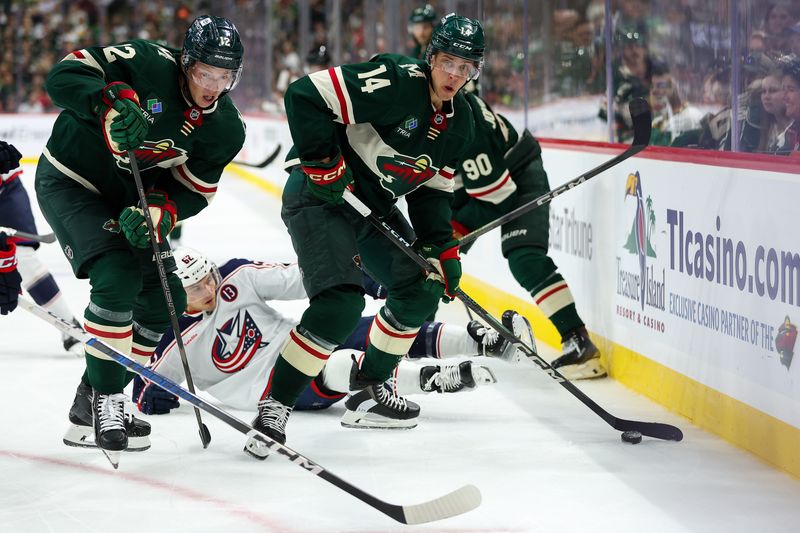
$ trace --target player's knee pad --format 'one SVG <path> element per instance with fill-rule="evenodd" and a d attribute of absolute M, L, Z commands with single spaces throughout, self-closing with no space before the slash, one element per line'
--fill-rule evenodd
<path fill-rule="evenodd" d="M 510 270 L 517 281 L 529 292 L 533 292 L 544 283 L 548 282 L 556 272 L 557 268 L 554 262 L 547 254 L 545 249 L 538 247 L 525 247 L 512 250 L 508 255 L 508 261 Z"/>
<path fill-rule="evenodd" d="M 419 328 L 436 309 L 439 302 L 439 297 L 435 292 L 424 290 L 423 280 L 421 276 L 415 283 L 390 290 L 386 304 L 387 308 L 397 322 L 407 328 Z"/>
<path fill-rule="evenodd" d="M 300 323 L 303 328 L 317 336 L 333 344 L 338 345 L 344 343 L 361 318 L 365 303 L 360 287 L 352 285 L 343 285 L 324 290 L 310 300 L 310 304 L 304 313 Z"/>
<path fill-rule="evenodd" d="M 142 286 L 141 274 L 139 270 L 139 264 L 135 257 L 129 252 L 124 250 L 112 250 L 103 254 L 93 261 L 88 271 L 91 288 L 91 303 L 111 311 L 131 311 Z"/>

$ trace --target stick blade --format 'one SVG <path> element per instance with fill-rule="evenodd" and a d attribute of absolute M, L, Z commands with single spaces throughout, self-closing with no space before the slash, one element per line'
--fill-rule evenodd
<path fill-rule="evenodd" d="M 614 429 L 621 431 L 637 431 L 646 436 L 663 440 L 669 440 L 678 442 L 683 439 L 683 432 L 678 428 L 668 424 L 648 422 L 643 422 L 619 419 L 613 425 Z"/>
<path fill-rule="evenodd" d="M 632 118 L 634 133 L 634 139 L 632 142 L 632 147 L 638 147 L 642 149 L 648 145 L 650 141 L 652 124 L 652 114 L 651 109 L 647 101 L 642 98 L 635 98 L 629 102 L 629 111 Z"/>
<path fill-rule="evenodd" d="M 473 485 L 466 485 L 445 495 L 430 501 L 413 505 L 402 506 L 404 518 L 401 522 L 411 525 L 432 522 L 466 513 L 478 507 L 482 500 L 481 494 L 478 488 Z"/>

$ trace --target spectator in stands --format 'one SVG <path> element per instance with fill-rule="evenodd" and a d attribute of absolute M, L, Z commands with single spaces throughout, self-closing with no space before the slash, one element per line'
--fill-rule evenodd
<path fill-rule="evenodd" d="M 434 27 L 437 22 L 437 16 L 433 8 L 429 3 L 425 5 L 414 9 L 409 16 L 408 27 L 408 31 L 413 41 L 413 45 L 408 52 L 409 56 L 421 60 L 425 58 L 427 47 L 430 42 L 433 33 Z"/>
<path fill-rule="evenodd" d="M 782 85 L 782 72 L 776 68 L 763 78 L 761 85 L 760 96 L 764 112 L 760 132 L 759 143 L 755 151 L 762 153 L 774 153 L 783 142 L 783 135 L 791 121 L 786 114 L 786 107 Z"/>
<path fill-rule="evenodd" d="M 789 42 L 789 52 L 795 55 L 800 56 L 800 22 L 791 27 L 791 34 Z"/>
<path fill-rule="evenodd" d="M 789 43 L 791 36 L 791 28 L 796 21 L 792 11 L 791 1 L 781 0 L 771 4 L 767 9 L 764 20 L 764 31 L 766 35 L 766 53 L 776 57 L 789 52 Z"/>
<path fill-rule="evenodd" d="M 649 98 L 653 115 L 653 121 L 651 139 L 651 145 L 670 146 L 675 139 L 685 132 L 698 129 L 703 115 L 701 111 L 683 100 L 677 87 L 677 83 L 666 64 L 661 62 L 654 62 L 651 71 L 651 81 Z"/>
<path fill-rule="evenodd" d="M 615 36 L 615 43 L 621 45 L 622 49 L 620 57 L 614 61 L 612 77 L 615 111 L 614 115 L 616 136 L 617 142 L 627 142 L 632 136 L 632 122 L 627 107 L 628 102 L 636 97 L 648 98 L 651 81 L 651 71 L 653 62 L 649 55 L 646 42 L 643 35 L 634 29 L 620 29 Z M 600 114 L 601 118 L 606 118 L 605 109 L 601 109 Z"/>
<path fill-rule="evenodd" d="M 783 101 L 785 105 L 785 112 L 788 119 L 792 121 L 782 135 L 783 139 L 775 153 L 783 155 L 800 155 L 800 56 L 790 56 L 783 59 L 781 63 Z"/>

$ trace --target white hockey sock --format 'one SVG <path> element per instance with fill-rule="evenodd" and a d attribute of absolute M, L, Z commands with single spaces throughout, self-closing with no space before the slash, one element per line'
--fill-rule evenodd
<path fill-rule="evenodd" d="M 480 350 L 476 341 L 470 337 L 465 328 L 461 326 L 442 324 L 439 341 L 438 350 L 438 358 L 444 358 L 474 356 L 479 354 Z"/>
<path fill-rule="evenodd" d="M 38 304 L 65 321 L 72 322 L 74 316 L 63 297 L 59 288 L 51 274 L 39 259 L 34 249 L 29 246 L 18 246 L 17 251 L 18 270 L 22 279 L 22 286 Z"/>
<path fill-rule="evenodd" d="M 352 366 L 352 356 L 355 356 L 358 362 L 363 356 L 363 352 L 355 350 L 347 349 L 332 352 L 327 362 L 322 370 L 322 378 L 324 386 L 328 389 L 335 392 L 345 393 L 349 392 L 350 374 Z"/>
<path fill-rule="evenodd" d="M 420 382 L 420 375 L 423 365 L 419 363 L 415 363 L 403 359 L 395 370 L 396 386 L 396 391 L 399 396 L 405 396 L 415 394 L 422 394 L 427 392 L 422 390 Z"/>

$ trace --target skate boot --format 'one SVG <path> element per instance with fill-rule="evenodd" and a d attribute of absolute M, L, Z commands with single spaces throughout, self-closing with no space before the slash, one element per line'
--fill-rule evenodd
<path fill-rule="evenodd" d="M 95 442 L 97 446 L 105 455 L 114 468 L 118 468 L 120 452 L 124 451 L 128 445 L 128 439 L 124 423 L 125 417 L 124 409 L 125 395 L 120 393 L 106 394 L 93 390 L 92 406 Z"/>
<path fill-rule="evenodd" d="M 604 377 L 607 373 L 601 363 L 599 350 L 592 342 L 585 327 L 580 327 L 567 334 L 562 341 L 563 354 L 551 362 L 551 366 L 559 371 L 566 379 L 575 380 Z"/>
<path fill-rule="evenodd" d="M 84 352 L 82 342 L 66 334 L 62 334 L 62 343 L 65 351 L 69 352 L 73 354 L 77 357 L 84 357 Z M 82 329 L 81 324 L 77 320 L 73 318 L 72 324 L 79 329 Z"/>
<path fill-rule="evenodd" d="M 410 429 L 416 427 L 420 410 L 419 405 L 397 395 L 394 377 L 385 382 L 377 382 L 365 378 L 358 370 L 358 366 L 354 364 L 350 382 L 351 391 L 345 402 L 346 411 L 341 420 L 341 426 L 355 428 L 400 429 Z"/>
<path fill-rule="evenodd" d="M 94 448 L 95 444 L 92 417 L 92 388 L 87 384 L 81 382 L 77 389 L 73 403 L 69 413 L 69 420 L 71 424 L 63 438 L 63 442 L 68 446 Z M 131 452 L 144 451 L 150 448 L 150 439 L 151 427 L 149 423 L 136 418 L 130 414 L 126 414 L 124 422 L 128 440 L 128 446 L 125 450 Z"/>
<path fill-rule="evenodd" d="M 285 405 L 269 396 L 258 403 L 258 413 L 252 424 L 255 429 L 265 434 L 282 445 L 286 443 L 285 427 L 293 408 Z M 254 436 L 249 436 L 244 447 L 244 451 L 256 459 L 263 460 L 269 456 L 270 445 L 263 440 Z"/>
<path fill-rule="evenodd" d="M 501 319 L 504 326 L 525 344 L 538 354 L 534 336 L 528 319 L 513 310 L 506 310 L 503 314 Z M 507 350 L 503 359 L 509 362 L 518 363 L 526 357 L 526 353 L 512 345 L 513 350 Z"/>
<path fill-rule="evenodd" d="M 496 383 L 496 379 L 489 368 L 479 365 L 473 365 L 471 361 L 464 361 L 457 365 L 432 365 L 423 367 L 420 372 L 420 386 L 424 392 L 453 393 L 468 390 L 474 390 L 476 386 Z"/>

